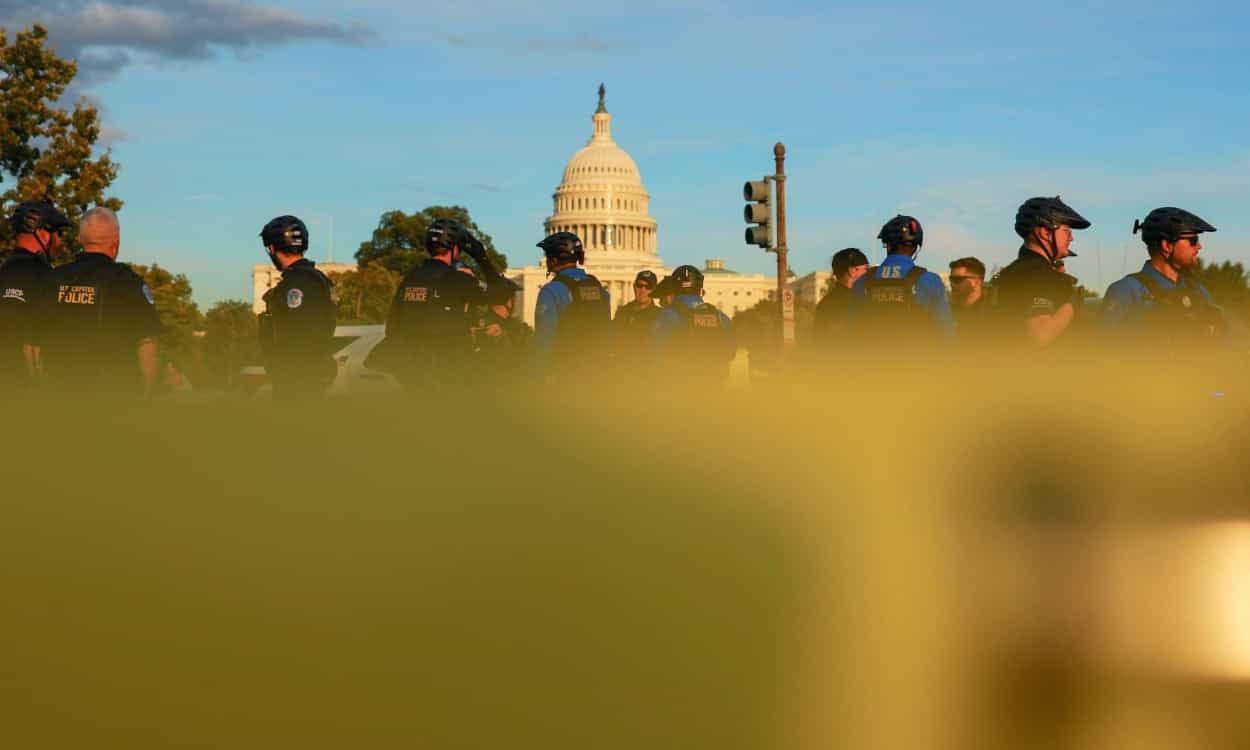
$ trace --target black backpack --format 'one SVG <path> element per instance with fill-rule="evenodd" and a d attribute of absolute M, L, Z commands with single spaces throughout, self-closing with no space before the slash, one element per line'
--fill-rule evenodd
<path fill-rule="evenodd" d="M 558 274 L 554 279 L 567 288 L 572 302 L 560 313 L 552 347 L 552 363 L 558 368 L 600 364 L 609 354 L 611 315 L 608 294 L 596 277 L 588 275 L 581 279 L 574 279 Z"/>

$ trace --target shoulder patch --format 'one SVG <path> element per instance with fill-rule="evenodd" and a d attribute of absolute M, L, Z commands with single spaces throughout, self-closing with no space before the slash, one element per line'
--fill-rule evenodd
<path fill-rule="evenodd" d="M 304 294 L 300 288 L 293 288 L 287 291 L 286 300 L 287 307 L 293 309 L 300 307 L 304 299 Z"/>
<path fill-rule="evenodd" d="M 154 298 L 153 294 L 151 290 L 145 282 L 142 286 L 142 292 L 144 297 L 149 304 L 154 304 Z"/>
<path fill-rule="evenodd" d="M 24 290 L 20 288 L 8 288 L 4 290 L 3 299 L 10 300 L 16 300 L 22 302 L 26 302 L 25 297 Z"/>

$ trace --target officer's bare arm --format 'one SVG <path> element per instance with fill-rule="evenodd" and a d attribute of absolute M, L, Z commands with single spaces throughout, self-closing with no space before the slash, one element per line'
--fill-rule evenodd
<path fill-rule="evenodd" d="M 42 374 L 42 364 L 41 349 L 38 345 L 28 344 L 23 344 L 23 352 L 27 367 L 28 374 L 33 378 Z"/>
<path fill-rule="evenodd" d="M 1052 314 L 1033 315 L 1026 320 L 1027 333 L 1031 342 L 1038 347 L 1044 347 L 1050 344 L 1063 333 L 1073 320 L 1075 313 L 1073 305 L 1069 303 L 1064 303 Z"/>
<path fill-rule="evenodd" d="M 157 341 L 151 337 L 140 340 L 137 349 L 137 359 L 139 367 L 144 379 L 144 386 L 145 394 L 150 393 L 157 379 L 159 367 Z"/>

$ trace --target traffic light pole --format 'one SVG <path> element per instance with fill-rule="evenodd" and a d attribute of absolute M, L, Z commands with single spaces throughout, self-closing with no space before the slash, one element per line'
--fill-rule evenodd
<path fill-rule="evenodd" d="M 792 350 L 795 344 L 795 303 L 793 291 L 789 289 L 787 282 L 788 269 L 787 258 L 788 250 L 786 232 L 785 175 L 784 170 L 785 146 L 779 142 L 774 146 L 775 166 L 775 174 L 773 178 L 776 189 L 776 209 L 777 245 L 775 249 L 777 256 L 777 297 L 779 302 L 781 317 L 783 353 L 787 353 Z"/>

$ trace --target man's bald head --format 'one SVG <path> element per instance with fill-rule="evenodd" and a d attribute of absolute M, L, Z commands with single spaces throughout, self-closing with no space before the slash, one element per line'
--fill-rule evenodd
<path fill-rule="evenodd" d="M 103 207 L 97 207 L 89 210 L 84 214 L 80 222 L 78 238 L 80 243 L 86 251 L 106 254 L 115 259 L 120 242 L 120 229 L 118 220 L 115 213 L 110 209 Z"/>

